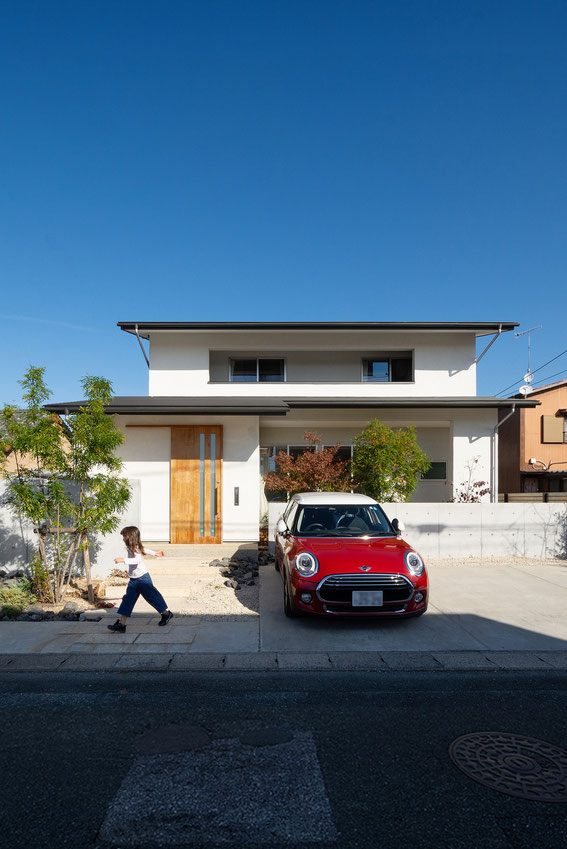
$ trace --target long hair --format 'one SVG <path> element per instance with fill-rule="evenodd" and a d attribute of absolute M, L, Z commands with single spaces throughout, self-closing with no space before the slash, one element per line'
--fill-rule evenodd
<path fill-rule="evenodd" d="M 127 526 L 120 531 L 126 547 L 134 556 L 137 552 L 143 555 L 146 553 L 142 543 L 139 529 L 135 526 Z"/>

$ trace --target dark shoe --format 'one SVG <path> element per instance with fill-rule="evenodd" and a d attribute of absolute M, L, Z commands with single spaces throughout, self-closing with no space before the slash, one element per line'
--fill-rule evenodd
<path fill-rule="evenodd" d="M 111 631 L 121 633 L 125 633 L 126 631 L 126 625 L 121 624 L 118 618 L 115 623 L 111 625 L 108 625 L 107 628 Z"/>
<path fill-rule="evenodd" d="M 160 626 L 165 626 L 170 620 L 173 616 L 172 612 L 168 610 L 168 611 L 165 612 L 161 614 L 161 619 L 159 623 L 157 624 Z"/>

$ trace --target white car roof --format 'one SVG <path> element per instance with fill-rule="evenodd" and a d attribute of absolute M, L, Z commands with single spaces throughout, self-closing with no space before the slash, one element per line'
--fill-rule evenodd
<path fill-rule="evenodd" d="M 293 496 L 294 500 L 303 505 L 330 505 L 334 504 L 338 505 L 361 504 L 377 504 L 375 500 L 368 496 L 356 493 L 336 492 L 311 492 L 307 493 L 300 493 Z"/>

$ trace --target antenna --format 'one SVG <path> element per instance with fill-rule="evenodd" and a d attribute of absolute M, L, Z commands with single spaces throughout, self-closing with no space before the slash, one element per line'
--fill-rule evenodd
<path fill-rule="evenodd" d="M 525 382 L 519 389 L 520 393 L 525 396 L 533 391 L 531 384 L 533 380 L 533 375 L 531 372 L 531 338 L 530 334 L 536 330 L 542 328 L 542 324 L 524 331 L 515 333 L 515 337 L 519 337 L 527 334 L 528 338 L 528 362 L 527 371 L 523 378 Z"/>

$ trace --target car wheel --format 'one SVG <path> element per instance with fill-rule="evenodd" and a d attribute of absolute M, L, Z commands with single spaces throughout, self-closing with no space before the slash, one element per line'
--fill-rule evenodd
<path fill-rule="evenodd" d="M 294 604 L 291 596 L 291 592 L 289 584 L 289 579 L 284 575 L 284 613 L 286 617 L 291 618 L 297 618 L 299 614 Z"/>
<path fill-rule="evenodd" d="M 274 563 L 274 567 L 277 572 L 281 571 L 280 569 L 280 565 L 278 560 L 276 556 L 276 558 Z"/>

